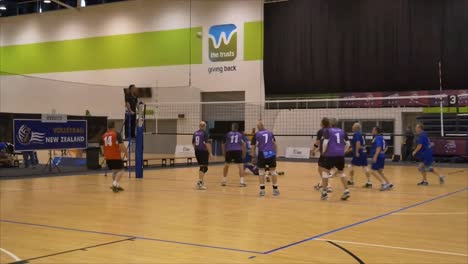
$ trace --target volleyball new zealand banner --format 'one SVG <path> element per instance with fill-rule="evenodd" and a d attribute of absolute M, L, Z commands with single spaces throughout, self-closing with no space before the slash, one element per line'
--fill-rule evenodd
<path fill-rule="evenodd" d="M 65 123 L 45 123 L 40 120 L 36 120 L 14 119 L 14 145 L 16 151 L 35 150 L 71 149 L 83 149 L 87 148 L 87 120 L 70 120 Z"/>

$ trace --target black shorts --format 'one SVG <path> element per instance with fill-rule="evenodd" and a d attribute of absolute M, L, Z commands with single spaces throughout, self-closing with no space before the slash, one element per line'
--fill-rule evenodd
<path fill-rule="evenodd" d="M 124 169 L 124 165 L 123 160 L 119 159 L 121 160 L 106 160 L 107 167 L 111 170 L 120 170 Z"/>
<path fill-rule="evenodd" d="M 198 164 L 198 165 L 203 166 L 208 166 L 209 160 L 209 155 L 208 151 L 199 150 L 195 150 L 195 156 L 197 160 Z"/>
<path fill-rule="evenodd" d="M 242 151 L 227 151 L 225 157 L 225 162 L 228 163 L 234 163 L 239 164 L 243 163 Z"/>
<path fill-rule="evenodd" d="M 277 165 L 276 160 L 276 156 L 274 156 L 270 158 L 265 159 L 262 151 L 258 154 L 257 167 L 263 169 L 267 167 L 268 165 L 268 168 L 276 168 Z"/>
<path fill-rule="evenodd" d="M 340 171 L 343 171 L 345 167 L 345 160 L 344 156 L 342 157 L 325 157 L 325 164 L 324 168 L 328 170 L 335 168 Z"/>
<path fill-rule="evenodd" d="M 326 164 L 326 160 L 325 156 L 321 155 L 320 156 L 318 162 L 318 166 L 324 168 L 325 168 Z"/>

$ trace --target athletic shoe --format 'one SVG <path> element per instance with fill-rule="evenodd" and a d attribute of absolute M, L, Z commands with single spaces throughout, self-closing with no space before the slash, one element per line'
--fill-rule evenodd
<path fill-rule="evenodd" d="M 273 189 L 273 195 L 276 196 L 280 195 L 279 189 Z"/>
<path fill-rule="evenodd" d="M 387 189 L 389 190 L 393 189 L 394 185 L 392 183 L 388 183 L 387 185 Z"/>
<path fill-rule="evenodd" d="M 327 194 L 328 193 L 332 193 L 333 191 L 332 187 L 330 186 L 329 185 L 326 189 Z"/>
<path fill-rule="evenodd" d="M 227 186 L 227 182 L 224 182 L 224 180 L 221 184 L 221 186 Z"/>
<path fill-rule="evenodd" d="M 115 193 L 117 193 L 119 191 L 115 186 L 111 186 L 110 189 Z"/>
<path fill-rule="evenodd" d="M 354 185 L 354 181 L 348 180 L 347 184 L 350 186 L 353 186 Z"/>
<path fill-rule="evenodd" d="M 124 191 L 124 188 L 120 187 L 122 186 L 118 186 L 116 187 L 118 191 Z"/>
<path fill-rule="evenodd" d="M 373 184 L 372 186 L 372 183 L 367 182 L 363 187 L 364 188 L 372 188 Z"/>
<path fill-rule="evenodd" d="M 380 190 L 380 191 L 384 191 L 389 190 L 393 187 L 393 185 L 387 184 L 382 184 Z"/>
<path fill-rule="evenodd" d="M 341 199 L 342 200 L 347 200 L 350 196 L 350 192 L 349 191 L 345 191 L 342 196 Z"/>
<path fill-rule="evenodd" d="M 444 184 L 445 182 L 445 176 L 441 175 L 439 178 L 439 182 L 440 184 Z"/>
<path fill-rule="evenodd" d="M 318 183 L 318 184 L 314 186 L 314 188 L 317 192 L 318 191 L 322 188 L 321 183 Z"/>
<path fill-rule="evenodd" d="M 197 189 L 201 190 L 205 190 L 208 188 L 205 187 L 203 182 L 197 182 Z"/>
<path fill-rule="evenodd" d="M 241 183 L 240 182 L 239 187 L 247 187 L 247 184 L 245 183 Z"/>
<path fill-rule="evenodd" d="M 259 193 L 260 194 L 258 195 L 262 197 L 266 195 L 266 193 L 264 189 L 261 189 Z"/>
<path fill-rule="evenodd" d="M 328 199 L 328 195 L 327 192 L 322 192 L 321 195 L 321 200 L 327 200 Z"/>
<path fill-rule="evenodd" d="M 430 184 L 426 181 L 422 181 L 417 184 L 419 186 L 427 186 Z"/>

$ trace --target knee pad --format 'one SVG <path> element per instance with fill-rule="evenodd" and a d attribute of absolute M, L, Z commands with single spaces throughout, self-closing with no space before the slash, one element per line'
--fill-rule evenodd
<path fill-rule="evenodd" d="M 332 177 L 332 175 L 330 173 L 326 172 L 322 172 L 322 178 L 327 179 Z"/>
<path fill-rule="evenodd" d="M 345 178 L 346 176 L 344 172 L 339 172 L 340 179 L 341 178 Z"/>
<path fill-rule="evenodd" d="M 278 174 L 276 170 L 272 172 L 271 171 L 271 176 L 277 176 Z"/>
<path fill-rule="evenodd" d="M 201 166 L 200 169 L 201 172 L 206 173 L 208 171 L 208 167 L 206 166 Z"/>
<path fill-rule="evenodd" d="M 265 176 L 265 174 L 266 174 L 264 169 L 260 169 L 258 170 L 259 176 Z"/>
<path fill-rule="evenodd" d="M 365 173 L 369 173 L 370 171 L 368 167 L 366 165 L 364 168 L 363 166 L 363 170 Z"/>

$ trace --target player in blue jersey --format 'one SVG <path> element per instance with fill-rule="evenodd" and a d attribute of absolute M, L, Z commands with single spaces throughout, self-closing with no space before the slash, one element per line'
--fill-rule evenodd
<path fill-rule="evenodd" d="M 371 174 L 368 167 L 367 154 L 366 148 L 365 139 L 361 131 L 361 124 L 357 122 L 358 123 L 354 123 L 352 129 L 354 133 L 351 142 L 351 149 L 353 156 L 350 167 L 350 180 L 348 181 L 348 185 L 354 185 L 354 167 L 361 167 L 366 175 L 367 181 L 363 188 L 372 188 L 372 184 L 370 178 Z"/>
<path fill-rule="evenodd" d="M 245 143 L 246 149 L 246 153 L 244 159 L 244 167 L 243 165 L 244 171 L 247 170 L 248 170 L 253 174 L 258 176 L 259 172 L 258 173 L 258 169 L 252 162 L 251 147 L 251 143 L 245 133 L 241 132 L 243 136 L 243 139 Z"/>
<path fill-rule="evenodd" d="M 347 136 L 345 132 L 341 129 L 336 126 L 337 122 L 335 118 L 330 120 L 331 128 L 324 130 L 323 137 L 324 138 L 323 143 L 322 156 L 323 154 L 325 158 L 324 163 L 322 169 L 322 186 L 328 186 L 328 181 L 331 176 L 330 171 L 333 167 L 337 169 L 337 174 L 339 175 L 344 188 L 344 192 L 341 198 L 343 200 L 347 200 L 350 196 L 350 194 L 347 183 L 346 176 L 344 173 L 345 161 L 345 151 L 349 148 L 350 144 Z M 321 195 L 322 200 L 328 199 L 328 196 L 326 188 L 322 188 Z"/>
<path fill-rule="evenodd" d="M 232 127 L 232 131 L 228 132 L 223 140 L 222 150 L 225 157 L 225 163 L 223 171 L 223 179 L 221 185 L 226 187 L 227 183 L 227 176 L 230 164 L 235 163 L 238 168 L 239 172 L 240 182 L 240 187 L 245 187 L 248 185 L 245 183 L 244 176 L 243 159 L 244 159 L 246 148 L 243 136 L 239 131 L 239 124 L 233 122 Z"/>
<path fill-rule="evenodd" d="M 276 141 L 273 133 L 265 128 L 263 122 L 259 121 L 257 125 L 258 132 L 253 136 L 251 144 L 252 148 L 251 153 L 253 157 L 255 157 L 256 149 L 258 148 L 257 166 L 259 169 L 260 196 L 265 196 L 265 170 L 267 166 L 271 175 L 273 187 L 273 195 L 276 196 L 280 194 L 278 187 L 278 175 L 276 171 L 277 162 L 276 164 L 277 146 Z"/>
<path fill-rule="evenodd" d="M 415 128 L 416 134 L 418 135 L 418 139 L 416 148 L 413 152 L 413 157 L 417 158 L 420 162 L 418 169 L 422 175 L 422 181 L 416 185 L 422 186 L 426 186 L 429 184 L 427 180 L 427 172 L 430 172 L 439 177 L 439 183 L 441 184 L 445 183 L 445 176 L 441 175 L 434 170 L 433 165 L 434 159 L 433 161 L 433 156 L 431 144 L 426 132 L 424 130 L 422 124 L 417 124 Z"/>
<path fill-rule="evenodd" d="M 372 163 L 371 170 L 372 168 L 372 173 L 375 177 L 381 181 L 381 191 L 390 190 L 393 188 L 393 184 L 389 182 L 389 181 L 384 174 L 383 170 L 385 166 L 385 152 L 387 148 L 385 140 L 383 136 L 379 127 L 374 127 L 372 131 L 373 138 L 371 151 Z"/>
<path fill-rule="evenodd" d="M 206 187 L 204 183 L 204 177 L 208 169 L 209 159 L 211 156 L 211 145 L 208 134 L 206 131 L 206 123 L 202 121 L 199 125 L 199 130 L 195 131 L 192 138 L 192 143 L 194 147 L 195 151 L 195 155 L 199 166 L 200 166 L 199 173 L 199 179 L 196 185 L 198 189 L 202 190 L 206 190 Z"/>

